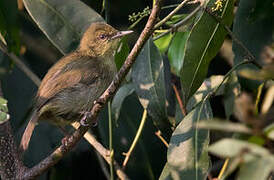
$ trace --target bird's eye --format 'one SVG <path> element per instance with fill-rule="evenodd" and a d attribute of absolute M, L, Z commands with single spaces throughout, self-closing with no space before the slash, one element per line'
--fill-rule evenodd
<path fill-rule="evenodd" d="M 100 34 L 99 37 L 101 39 L 106 39 L 107 36 L 104 34 Z"/>

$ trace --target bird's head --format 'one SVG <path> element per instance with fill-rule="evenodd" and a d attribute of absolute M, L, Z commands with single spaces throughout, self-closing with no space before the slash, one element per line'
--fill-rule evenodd
<path fill-rule="evenodd" d="M 114 28 L 111 26 L 105 23 L 92 23 L 88 29 L 87 29 L 82 38 L 80 43 L 79 50 L 84 52 L 88 54 L 88 55 L 100 57 L 98 56 L 107 56 L 112 55 L 114 54 L 119 42 L 121 38 L 122 37 L 133 32 L 134 31 L 119 31 Z"/>

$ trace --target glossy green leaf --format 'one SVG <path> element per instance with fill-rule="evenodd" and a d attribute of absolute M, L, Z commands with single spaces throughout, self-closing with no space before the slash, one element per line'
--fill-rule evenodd
<path fill-rule="evenodd" d="M 245 125 L 241 123 L 237 123 L 231 122 L 227 120 L 223 120 L 214 118 L 214 119 L 211 120 L 201 121 L 198 123 L 197 124 L 197 128 L 208 129 L 213 130 L 217 130 L 227 132 L 235 132 L 239 133 L 252 134 L 252 129 L 251 129 Z"/>
<path fill-rule="evenodd" d="M 183 64 L 180 73 L 182 89 L 184 94 L 184 98 L 185 102 L 192 96 L 202 83 L 207 74 L 208 67 L 211 60 L 215 57 L 221 46 L 224 40 L 227 33 L 223 26 L 215 20 L 212 16 L 205 12 L 202 13 L 202 14 L 194 25 L 191 30 L 185 46 L 185 50 L 184 55 L 181 61 Z M 230 26 L 233 18 L 233 14 L 234 0 L 223 0 L 222 3 L 222 8 L 212 13 L 218 16 L 225 25 Z M 215 0 L 210 0 L 208 4 L 207 3 L 207 8 L 211 10 L 215 7 Z"/>
<path fill-rule="evenodd" d="M 273 43 L 274 26 L 273 21 L 274 9 L 272 0 L 260 1 L 262 0 L 252 0 L 254 1 L 246 0 L 241 0 L 238 7 L 233 26 L 233 33 L 243 44 L 255 57 L 255 58 L 258 63 L 262 63 L 263 58 L 262 54 L 265 49 L 263 48 Z M 234 41 L 232 48 L 235 55 L 234 63 L 237 64 L 245 59 L 247 55 L 243 48 Z M 244 67 L 253 68 L 256 66 L 251 65 L 244 65 Z M 270 13 L 267 16 L 263 15 L 266 13 Z M 268 8 L 261 8 L 265 6 Z"/>
<path fill-rule="evenodd" d="M 172 70 L 176 73 L 175 74 L 179 76 L 180 74 L 181 69 L 183 65 L 183 60 L 185 53 L 185 45 L 190 33 L 191 32 L 187 31 L 185 32 L 176 32 L 176 33 L 173 38 L 173 39 L 170 44 L 170 46 L 168 50 L 168 56 Z"/>
<path fill-rule="evenodd" d="M 163 167 L 166 159 L 166 155 L 165 153 L 166 149 L 154 133 L 158 130 L 153 124 L 152 118 L 148 116 L 141 135 L 138 141 L 136 146 L 132 152 L 131 156 L 128 162 L 126 171 L 130 179 L 143 179 L 154 180 L 160 175 L 162 167 Z M 115 151 L 114 154 L 116 160 L 122 160 L 126 157 L 122 153 L 128 151 L 136 134 L 138 127 L 139 127 L 143 112 L 143 108 L 135 92 L 134 92 L 126 98 L 123 103 L 121 108 L 120 115 L 118 121 L 117 120 L 118 125 L 114 127 L 113 132 L 113 147 Z M 98 127 L 100 134 L 101 141 L 107 148 L 109 140 L 108 131 L 107 110 L 101 113 L 99 122 Z"/>
<path fill-rule="evenodd" d="M 93 10 L 82 2 L 77 0 L 23 0 L 25 6 L 27 10 L 33 19 L 39 27 L 52 43 L 64 54 L 66 54 L 77 48 L 81 37 L 84 32 L 92 22 L 103 21 L 103 18 Z"/>
<path fill-rule="evenodd" d="M 164 69 L 163 60 L 157 48 L 153 42 L 151 38 L 145 45 L 141 52 L 138 56 L 134 65 L 132 69 L 132 80 L 134 84 L 136 92 L 143 107 L 148 110 L 149 115 L 151 116 L 153 120 L 155 125 L 165 134 L 170 135 L 171 131 L 169 122 L 167 118 L 166 105 L 165 107 L 166 99 L 164 79 Z"/>
<path fill-rule="evenodd" d="M 254 157 L 259 156 L 269 156 L 270 154 L 270 152 L 266 149 L 258 145 L 241 140 L 224 138 L 224 139 L 221 140 L 213 144 L 209 147 L 209 152 L 218 156 L 226 158 L 227 157 L 231 158 L 234 157 L 242 155 L 244 159 L 246 163 L 247 162 L 254 159 Z"/>
<path fill-rule="evenodd" d="M 167 50 L 167 49 L 169 46 L 170 42 L 172 39 L 173 35 L 170 33 L 154 41 L 155 44 L 161 53 L 164 54 Z"/>
<path fill-rule="evenodd" d="M 193 107 L 194 107 L 198 104 L 211 92 L 220 85 L 223 80 L 224 76 L 220 75 L 214 75 L 209 78 L 205 79 L 201 86 L 200 87 L 196 92 L 189 100 L 187 104 L 187 111 L 191 111 Z M 217 93 L 216 91 L 216 95 L 222 95 L 224 92 L 224 88 L 225 86 L 227 81 L 226 80 L 220 88 L 219 89 Z"/>
<path fill-rule="evenodd" d="M 258 157 L 254 158 L 252 161 L 245 163 L 240 166 L 240 169 L 238 175 L 236 179 L 239 180 L 266 180 L 270 179 L 268 178 L 271 172 L 274 171 L 274 157 L 272 156 L 270 157 L 262 157 L 264 158 Z"/>
<path fill-rule="evenodd" d="M 111 106 L 112 112 L 116 121 L 118 120 L 120 113 L 120 112 L 123 102 L 127 96 L 128 96 L 134 92 L 134 87 L 132 83 L 131 83 L 123 85 L 120 89 L 119 87 L 119 89 L 115 95 L 112 102 Z"/>
<path fill-rule="evenodd" d="M 212 118 L 212 111 L 209 102 L 206 102 L 205 104 L 197 106 L 195 109 L 188 113 L 174 131 L 170 140 L 167 156 L 167 163 L 161 175 L 160 179 L 191 179 L 195 180 L 206 179 L 210 162 L 208 154 L 206 150 L 208 148 L 209 140 L 209 131 L 195 128 L 195 124 L 201 120 L 206 119 Z"/>
<path fill-rule="evenodd" d="M 127 37 L 123 37 L 121 40 L 117 50 L 115 54 L 115 61 L 117 69 L 119 70 L 123 64 L 126 59 L 128 55 L 130 50 L 127 42 Z"/>
<path fill-rule="evenodd" d="M 1 0 L 0 3 L 0 32 L 4 38 L 10 51 L 14 52 L 14 53 L 18 54 L 20 50 L 20 44 L 19 29 L 17 19 L 17 11 L 18 13 L 16 1 L 6 0 Z"/>

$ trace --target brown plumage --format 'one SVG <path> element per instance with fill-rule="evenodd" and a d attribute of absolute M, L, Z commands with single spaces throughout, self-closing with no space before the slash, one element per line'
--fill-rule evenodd
<path fill-rule="evenodd" d="M 42 81 L 37 93 L 34 106 L 34 111 L 21 140 L 20 147 L 24 152 L 28 147 L 30 139 L 36 124 L 41 120 L 45 120 L 59 126 L 63 126 L 79 120 L 81 119 L 83 113 L 89 111 L 92 107 L 95 100 L 101 95 L 111 82 L 116 72 L 116 67 L 114 61 L 114 54 L 120 38 L 124 35 L 131 33 L 131 31 L 118 31 L 109 25 L 102 23 L 93 23 L 84 34 L 81 40 L 79 48 L 75 51 L 61 58 L 48 72 Z"/>

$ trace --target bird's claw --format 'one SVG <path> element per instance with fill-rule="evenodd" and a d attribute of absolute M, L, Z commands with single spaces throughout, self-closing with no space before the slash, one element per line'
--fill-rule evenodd
<path fill-rule="evenodd" d="M 83 116 L 80 121 L 80 124 L 83 126 L 88 126 L 87 120 L 89 120 L 87 119 L 91 117 L 91 112 L 87 111 L 80 114 L 83 114 Z"/>
<path fill-rule="evenodd" d="M 91 118 L 91 114 L 92 116 L 91 112 L 87 111 L 85 112 L 80 113 L 84 115 L 83 116 L 80 121 L 80 124 L 83 126 L 87 126 L 90 124 L 86 121 L 90 118 Z M 97 120 L 96 118 L 93 122 L 92 120 L 92 125 L 93 127 L 97 126 L 98 122 L 97 124 Z"/>

